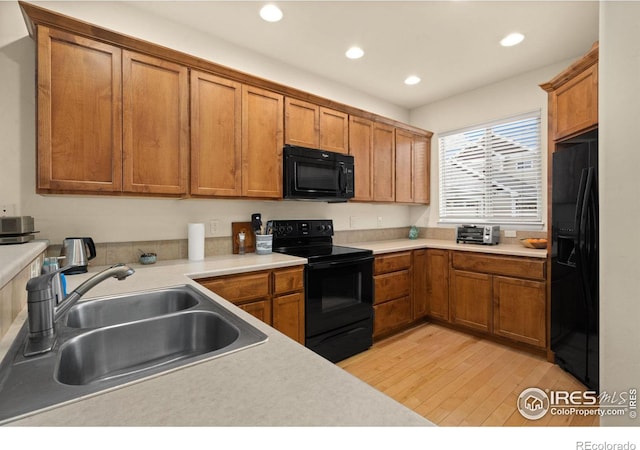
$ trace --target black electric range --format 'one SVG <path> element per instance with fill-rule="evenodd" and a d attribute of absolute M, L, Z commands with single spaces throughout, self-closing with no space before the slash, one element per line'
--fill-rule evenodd
<path fill-rule="evenodd" d="M 305 266 L 305 346 L 331 361 L 336 362 L 368 349 L 372 344 L 374 310 L 373 305 L 374 288 L 373 273 L 373 252 L 369 250 L 333 245 L 333 224 L 331 220 L 275 220 L 267 223 L 267 228 L 273 232 L 273 251 L 290 255 L 306 258 L 308 262 Z"/>

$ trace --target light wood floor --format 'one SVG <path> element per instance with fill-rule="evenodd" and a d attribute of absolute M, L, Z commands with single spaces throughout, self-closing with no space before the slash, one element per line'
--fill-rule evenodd
<path fill-rule="evenodd" d="M 340 367 L 403 404 L 434 423 L 443 426 L 596 426 L 600 423 L 597 417 L 547 415 L 536 421 L 525 419 L 517 410 L 517 398 L 524 389 L 531 387 L 553 390 L 586 390 L 584 386 L 573 377 L 555 365 L 540 357 L 444 327 L 432 324 L 424 324 L 374 344 L 371 349 L 338 363 Z"/>

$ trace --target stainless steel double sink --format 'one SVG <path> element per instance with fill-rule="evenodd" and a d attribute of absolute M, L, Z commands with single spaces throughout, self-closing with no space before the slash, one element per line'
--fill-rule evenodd
<path fill-rule="evenodd" d="M 56 344 L 51 352 L 36 356 L 24 357 L 23 352 L 28 335 L 27 323 L 23 327 L 0 366 L 0 422 L 37 410 L 106 390 L 207 359 L 218 357 L 265 342 L 267 336 L 190 285 L 182 285 L 168 288 L 100 298 L 86 301 L 73 306 L 58 325 Z"/>

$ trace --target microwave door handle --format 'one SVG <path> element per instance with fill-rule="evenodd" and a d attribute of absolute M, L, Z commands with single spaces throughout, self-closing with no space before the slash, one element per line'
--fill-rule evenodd
<path fill-rule="evenodd" d="M 338 180 L 339 185 L 339 189 L 342 194 L 346 193 L 346 168 L 345 164 L 341 162 L 340 164 Z"/>

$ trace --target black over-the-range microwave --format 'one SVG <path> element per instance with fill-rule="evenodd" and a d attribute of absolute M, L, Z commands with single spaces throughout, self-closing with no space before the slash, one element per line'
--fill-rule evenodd
<path fill-rule="evenodd" d="M 331 202 L 344 202 L 354 197 L 354 158 L 350 155 L 297 146 L 285 145 L 283 152 L 283 195 L 285 199 L 313 200 Z"/>

